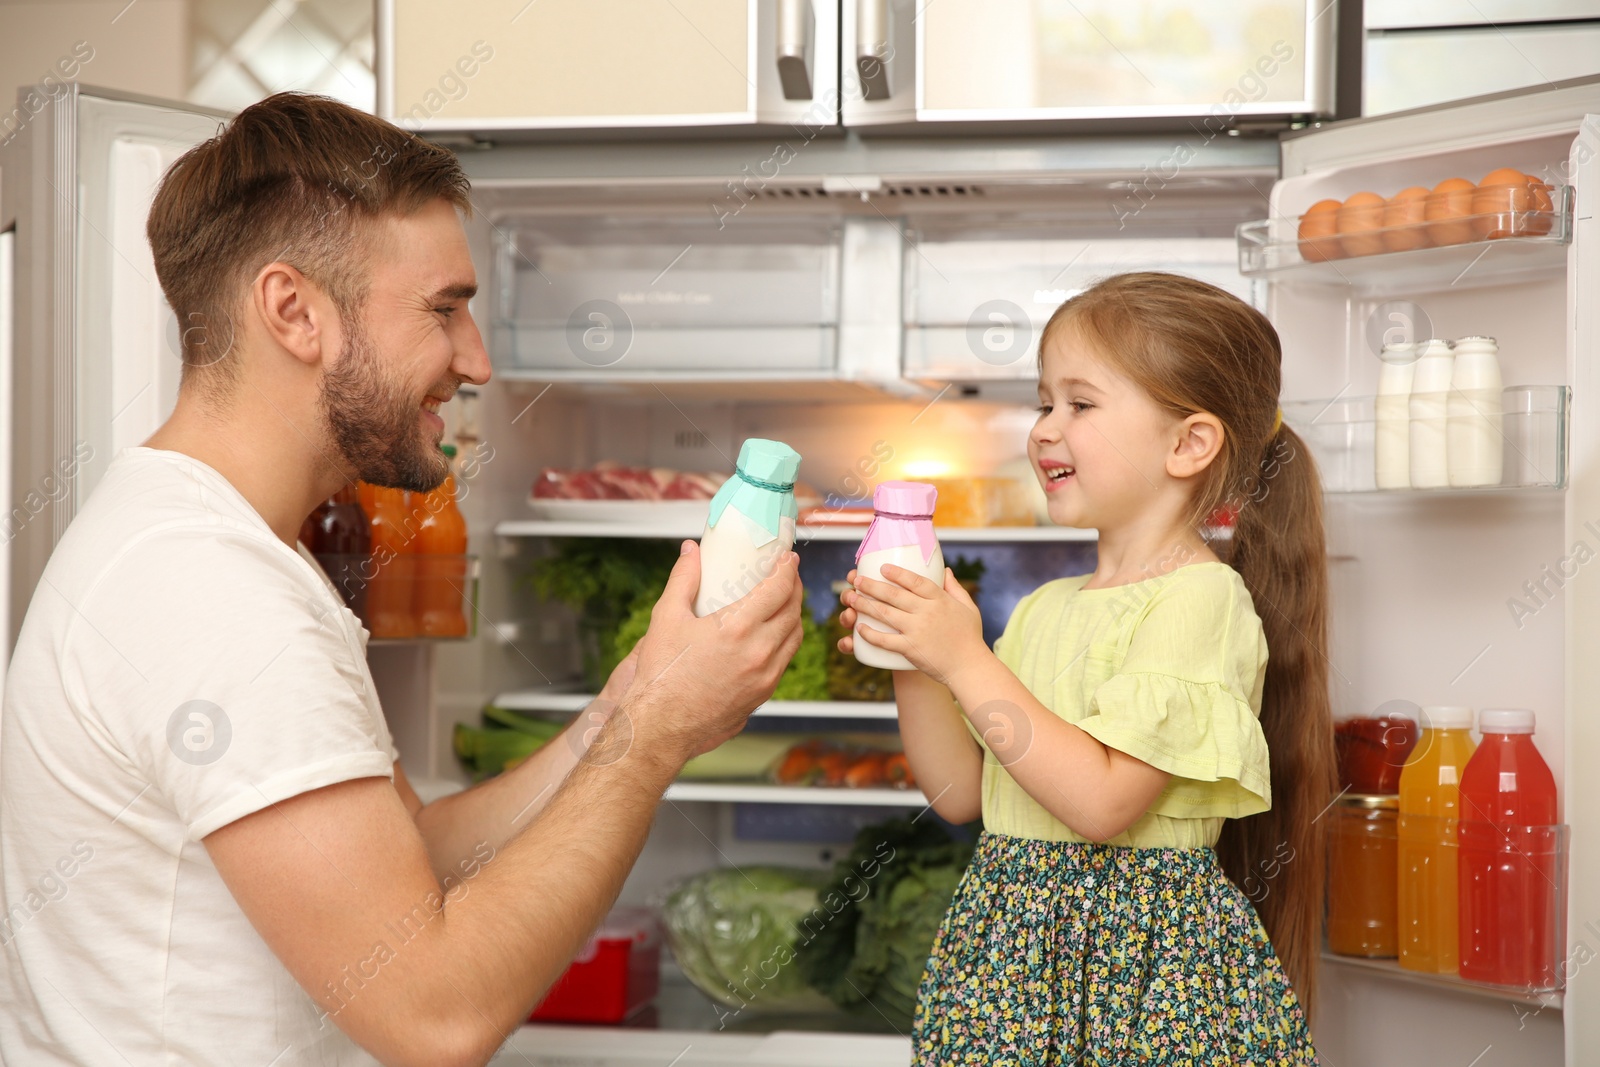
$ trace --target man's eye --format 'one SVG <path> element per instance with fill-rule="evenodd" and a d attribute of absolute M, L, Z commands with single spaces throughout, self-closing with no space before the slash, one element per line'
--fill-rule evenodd
<path fill-rule="evenodd" d="M 451 307 L 437 307 L 432 310 L 438 313 L 448 316 L 452 314 L 455 308 Z"/>

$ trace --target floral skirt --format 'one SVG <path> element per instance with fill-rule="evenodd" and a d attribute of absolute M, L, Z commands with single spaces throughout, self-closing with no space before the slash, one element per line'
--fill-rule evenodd
<path fill-rule="evenodd" d="M 984 833 L 933 946 L 919 992 L 914 1028 L 914 1064 L 1025 1067 L 1109 1067 L 1125 1065 L 1316 1065 L 1301 1007 L 1251 904 L 1224 874 L 1212 849 L 1150 849 L 1045 841 Z"/>

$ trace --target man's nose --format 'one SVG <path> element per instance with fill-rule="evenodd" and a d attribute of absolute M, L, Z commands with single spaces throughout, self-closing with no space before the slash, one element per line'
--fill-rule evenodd
<path fill-rule="evenodd" d="M 476 385 L 484 385 L 491 377 L 491 363 L 475 320 L 467 311 L 465 329 L 461 331 L 454 348 L 450 370 L 461 379 Z"/>

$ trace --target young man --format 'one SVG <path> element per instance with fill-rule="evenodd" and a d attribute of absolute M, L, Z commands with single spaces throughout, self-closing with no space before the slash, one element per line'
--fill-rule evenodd
<path fill-rule="evenodd" d="M 514 772 L 424 808 L 401 772 L 366 665 L 361 627 L 294 542 L 311 507 L 354 478 L 421 492 L 445 478 L 438 410 L 462 382 L 484 383 L 490 366 L 467 303 L 477 286 L 462 223 L 468 185 L 452 155 L 386 123 L 326 99 L 283 93 L 250 108 L 172 166 L 156 196 L 147 228 L 160 281 L 184 328 L 184 376 L 175 414 L 144 446 L 118 456 L 54 551 L 21 629 L 0 724 L 0 1061 L 11 1063 L 483 1064 L 529 1011 L 609 907 L 644 841 L 661 794 L 687 759 L 733 735 L 770 692 L 799 643 L 801 590 L 792 553 L 746 600 L 712 618 L 692 616 L 700 559 L 688 542 L 641 645 L 601 693 L 602 729 L 569 732 Z"/>

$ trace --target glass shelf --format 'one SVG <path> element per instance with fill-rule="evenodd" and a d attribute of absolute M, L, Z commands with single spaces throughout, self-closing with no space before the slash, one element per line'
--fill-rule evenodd
<path fill-rule="evenodd" d="M 1299 239 L 1300 217 L 1281 217 L 1242 223 L 1237 230 L 1239 271 L 1246 276 L 1340 287 L 1367 294 L 1447 288 L 1463 289 L 1555 277 L 1564 271 L 1572 233 L 1573 199 L 1571 186 L 1542 186 L 1552 202 L 1549 210 L 1504 210 L 1407 225 L 1367 229 L 1360 233 Z M 1476 207 L 1483 207 L 1481 189 Z"/>
<path fill-rule="evenodd" d="M 1325 962 L 1380 975 L 1406 983 L 1515 1003 L 1531 1005 L 1541 1009 L 1562 1010 L 1563 994 L 1557 991 L 1544 992 L 1530 991 L 1471 982 L 1451 974 L 1437 974 L 1415 971 L 1400 967 L 1394 959 L 1373 959 L 1338 955 L 1324 949 L 1321 958 Z"/>
<path fill-rule="evenodd" d="M 508 520 L 495 525 L 495 535 L 503 537 L 593 537 L 674 539 L 697 538 L 704 532 L 703 522 L 692 525 L 669 521 L 647 523 L 587 522 L 548 520 Z M 982 543 L 1092 541 L 1097 539 L 1096 530 L 1049 526 L 1025 527 L 939 527 L 936 532 L 941 543 Z M 867 527 L 863 525 L 801 526 L 796 529 L 796 545 L 801 546 L 812 541 L 859 542 L 865 535 Z"/>
<path fill-rule="evenodd" d="M 850 720 L 893 720 L 897 718 L 897 708 L 895 702 L 861 701 L 780 701 L 768 701 L 756 709 L 753 715 L 780 718 L 830 718 Z M 592 694 L 577 692 L 559 692 L 539 689 L 505 692 L 497 695 L 492 702 L 496 706 L 510 710 L 555 713 L 576 713 L 595 699 Z"/>
<path fill-rule="evenodd" d="M 1567 471 L 1567 428 L 1571 390 L 1559 385 L 1511 386 L 1503 390 L 1498 430 L 1502 442 L 1501 475 L 1498 482 L 1475 485 L 1448 485 L 1426 488 L 1379 488 L 1377 473 L 1377 398 L 1369 396 L 1283 403 L 1283 419 L 1308 443 L 1318 466 L 1325 492 L 1433 495 L 1565 488 Z M 1402 439 L 1409 443 L 1417 429 L 1449 439 L 1451 418 L 1444 416 L 1423 420 L 1425 427 L 1406 419 Z M 1448 394 L 1437 394 L 1432 410 L 1448 410 Z"/>

